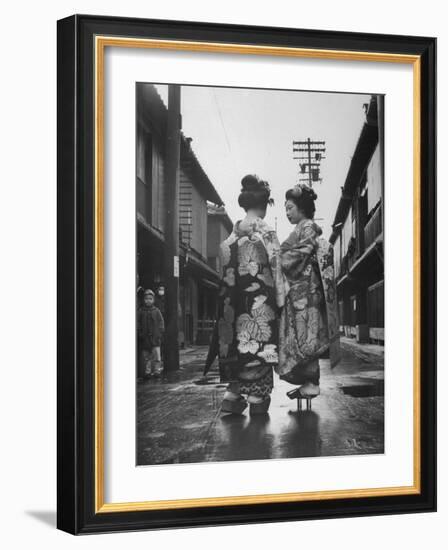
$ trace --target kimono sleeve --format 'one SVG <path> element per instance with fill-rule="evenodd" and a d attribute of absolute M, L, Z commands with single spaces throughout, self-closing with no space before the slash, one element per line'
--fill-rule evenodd
<path fill-rule="evenodd" d="M 327 318 L 328 333 L 330 342 L 330 363 L 333 368 L 338 363 L 341 357 L 340 349 L 339 322 L 337 294 L 335 280 L 334 267 L 333 246 L 327 241 L 321 238 L 318 242 L 319 244 L 317 252 L 317 257 L 321 278 L 325 299 Z"/>
<path fill-rule="evenodd" d="M 287 293 L 287 289 L 286 287 L 287 283 L 283 274 L 280 259 L 280 244 L 276 232 L 271 230 L 263 234 L 263 241 L 268 257 L 269 264 L 271 269 L 274 282 L 277 307 L 284 307 L 285 299 Z"/>
<path fill-rule="evenodd" d="M 288 239 L 289 246 L 282 249 L 281 258 L 282 268 L 288 279 L 297 279 L 302 273 L 308 264 L 308 261 L 313 252 L 317 249 L 318 243 L 318 233 L 313 222 L 309 221 L 293 232 Z"/>
<path fill-rule="evenodd" d="M 238 239 L 233 231 L 220 245 L 219 250 L 219 270 L 221 278 L 224 282 L 227 274 L 227 268 L 232 268 L 231 263 L 232 256 L 231 251 L 231 245 Z"/>

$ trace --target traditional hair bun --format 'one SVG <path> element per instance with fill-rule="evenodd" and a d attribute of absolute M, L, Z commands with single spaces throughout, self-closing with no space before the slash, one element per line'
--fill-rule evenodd
<path fill-rule="evenodd" d="M 298 184 L 288 191 L 289 196 L 297 198 L 301 197 L 303 198 L 307 198 L 314 201 L 317 200 L 317 195 L 312 188 L 305 184 Z"/>
<path fill-rule="evenodd" d="M 261 187 L 259 178 L 255 175 L 246 175 L 241 181 L 241 187 L 242 187 L 241 191 L 255 191 L 260 189 Z"/>
<path fill-rule="evenodd" d="M 317 200 L 317 195 L 314 190 L 310 187 L 306 185 L 303 185 L 302 188 L 302 193 L 307 196 L 312 200 L 314 201 Z"/>
<path fill-rule="evenodd" d="M 238 201 L 240 206 L 247 211 L 248 209 L 258 207 L 265 207 L 269 204 L 273 204 L 273 201 L 270 197 L 271 190 L 268 182 L 262 180 L 256 175 L 246 175 L 241 181 L 241 192 Z"/>
<path fill-rule="evenodd" d="M 270 195 L 270 188 L 269 183 L 265 181 L 260 179 L 257 175 L 247 175 L 241 180 L 242 192 L 246 191 L 251 192 L 264 192 Z"/>

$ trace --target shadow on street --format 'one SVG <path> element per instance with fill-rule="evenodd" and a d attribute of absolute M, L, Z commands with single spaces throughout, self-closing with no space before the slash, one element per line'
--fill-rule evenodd
<path fill-rule="evenodd" d="M 219 411 L 225 388 L 213 369 L 206 381 L 201 378 L 207 347 L 195 347 L 183 352 L 180 370 L 169 377 L 137 384 L 137 417 L 138 465 L 252 460 L 384 453 L 384 380 L 383 355 L 376 350 L 362 356 L 349 342 L 342 345 L 343 359 L 339 366 L 332 370 L 327 359 L 321 360 L 321 395 L 313 400 L 311 411 L 297 411 L 297 400 L 290 400 L 285 393 L 293 387 L 276 376 L 270 409 L 266 415 L 250 416 L 248 407 L 242 415 L 224 414 Z"/>

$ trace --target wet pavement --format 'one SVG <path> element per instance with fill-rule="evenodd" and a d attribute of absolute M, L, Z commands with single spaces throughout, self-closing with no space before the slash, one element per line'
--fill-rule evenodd
<path fill-rule="evenodd" d="M 364 346 L 343 338 L 342 343 L 342 361 L 335 369 L 331 369 L 328 360 L 320 360 L 321 372 L 321 395 L 314 399 L 311 411 L 297 411 L 297 401 L 288 399 L 286 392 L 295 387 L 275 377 L 269 414 L 250 417 L 247 408 L 241 416 L 220 413 L 220 406 L 226 385 L 220 383 L 216 367 L 212 368 L 207 379 L 201 379 L 207 347 L 196 347 L 181 351 L 181 367 L 179 371 L 162 379 L 139 382 L 137 386 L 137 461 L 138 465 L 257 459 L 384 453 L 384 355 L 382 347 L 372 345 Z"/>

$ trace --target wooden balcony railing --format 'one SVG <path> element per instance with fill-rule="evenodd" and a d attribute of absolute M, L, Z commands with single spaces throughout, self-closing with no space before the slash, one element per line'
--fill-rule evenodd
<path fill-rule="evenodd" d="M 374 213 L 370 220 L 367 223 L 364 228 L 365 249 L 367 249 L 375 240 L 382 232 L 382 209 L 381 204 Z"/>

